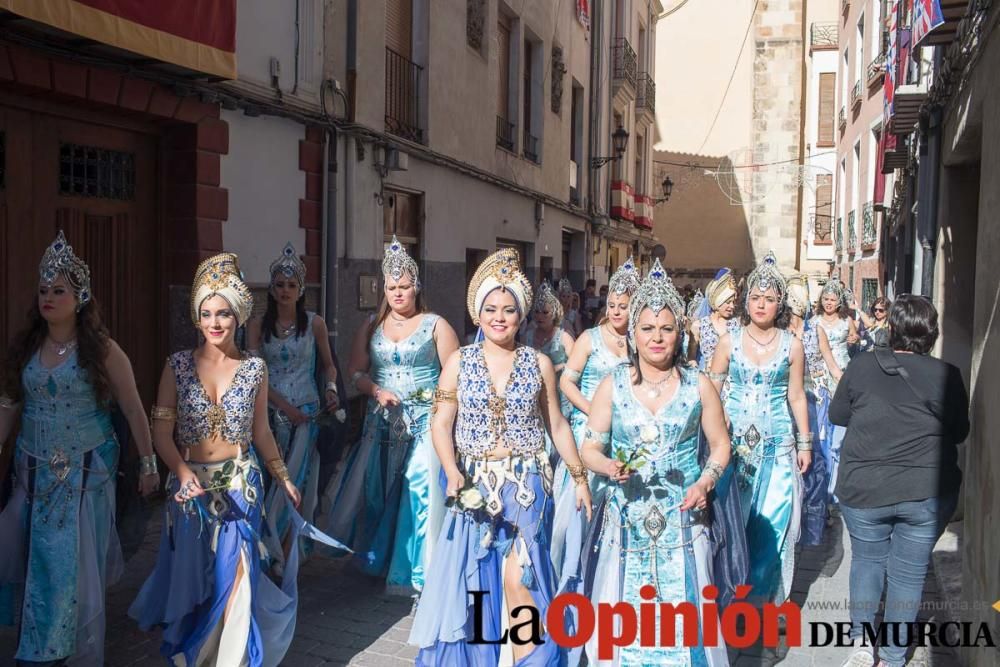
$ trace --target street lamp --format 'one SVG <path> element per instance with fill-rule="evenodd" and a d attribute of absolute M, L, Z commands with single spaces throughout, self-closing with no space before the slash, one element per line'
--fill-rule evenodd
<path fill-rule="evenodd" d="M 661 184 L 663 195 L 662 197 L 654 199 L 654 206 L 669 200 L 672 193 L 674 183 L 673 182 L 669 175 L 664 178 Z"/>
<path fill-rule="evenodd" d="M 610 161 L 620 160 L 624 153 L 628 142 L 629 134 L 622 126 L 619 126 L 612 135 L 612 143 L 615 156 L 595 157 L 591 159 L 591 169 L 598 169 L 602 167 Z"/>

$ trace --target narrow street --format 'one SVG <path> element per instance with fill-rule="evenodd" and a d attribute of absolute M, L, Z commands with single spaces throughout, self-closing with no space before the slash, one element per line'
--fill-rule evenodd
<path fill-rule="evenodd" d="M 346 562 L 317 556 L 301 567 L 299 581 L 299 607 L 296 637 L 282 665 L 288 667 L 313 667 L 339 665 L 390 667 L 412 664 L 417 651 L 406 643 L 412 621 L 412 602 L 406 598 L 384 595 L 381 583 L 350 571 Z M 813 620 L 831 623 L 848 620 L 846 613 L 833 607 L 846 604 L 851 546 L 839 520 L 827 530 L 825 544 L 801 550 L 791 599 L 801 606 L 803 629 Z M 126 615 L 127 608 L 153 564 L 160 523 L 151 521 L 146 540 L 139 552 L 127 563 L 125 576 L 108 594 L 109 617 L 106 657 L 109 667 L 139 666 L 161 664 L 158 633 L 142 633 Z M 788 667 L 840 667 L 847 655 L 844 648 L 808 647 L 808 635 L 800 647 L 775 650 L 756 646 L 730 653 L 732 667 L 769 667 L 776 664 Z M 942 667 L 956 664 L 957 657 L 950 648 L 918 648 L 910 655 L 910 667 Z M 15 636 L 11 628 L 1 628 L 0 639 L 0 667 L 12 666 Z M 924 594 L 924 606 L 933 608 L 938 600 L 937 578 L 933 572 L 928 576 Z M 944 620 L 936 613 L 920 613 L 918 620 Z"/>

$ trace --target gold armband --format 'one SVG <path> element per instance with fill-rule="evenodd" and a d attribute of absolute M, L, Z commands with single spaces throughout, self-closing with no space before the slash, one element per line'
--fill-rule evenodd
<path fill-rule="evenodd" d="M 164 407 L 154 405 L 151 410 L 151 420 L 176 421 L 177 417 L 177 412 L 176 408 Z"/>
<path fill-rule="evenodd" d="M 450 390 L 436 389 L 434 392 L 434 396 L 432 412 L 436 414 L 438 403 L 449 403 L 456 404 L 458 403 L 457 394 L 457 390 Z"/>
<path fill-rule="evenodd" d="M 280 457 L 267 462 L 266 465 L 272 477 L 283 482 L 286 482 L 290 480 L 290 475 L 284 461 Z"/>

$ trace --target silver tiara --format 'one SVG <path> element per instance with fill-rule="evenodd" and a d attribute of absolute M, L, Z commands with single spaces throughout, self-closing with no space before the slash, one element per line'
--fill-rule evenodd
<path fill-rule="evenodd" d="M 640 276 L 631 256 L 614 272 L 609 281 L 609 292 L 619 295 L 634 293 L 639 286 L 641 281 Z"/>
<path fill-rule="evenodd" d="M 299 286 L 299 296 L 301 297 L 305 290 L 306 268 L 304 263 L 295 251 L 294 246 L 289 242 L 285 246 L 280 257 L 271 263 L 269 271 L 271 278 L 271 284 L 273 285 L 275 278 L 279 274 L 287 278 L 295 278 Z"/>
<path fill-rule="evenodd" d="M 535 297 L 535 310 L 541 310 L 546 307 L 551 310 L 554 324 L 558 326 L 564 315 L 562 305 L 548 280 L 543 280 L 536 292 Z"/>
<path fill-rule="evenodd" d="M 686 314 L 689 319 L 692 319 L 699 310 L 706 297 L 699 288 L 693 296 L 687 307 Z"/>
<path fill-rule="evenodd" d="M 563 277 L 558 281 L 558 285 L 557 290 L 559 295 L 569 295 L 573 293 L 572 283 L 567 278 Z"/>
<path fill-rule="evenodd" d="M 685 319 L 685 306 L 682 298 L 657 258 L 649 272 L 640 284 L 632 296 L 629 305 L 629 340 L 634 352 L 635 349 L 634 335 L 640 313 L 648 307 L 656 315 L 665 308 L 669 308 L 677 320 L 678 327 L 683 327 Z"/>
<path fill-rule="evenodd" d="M 91 300 L 91 277 L 89 268 L 85 262 L 75 255 L 72 248 L 68 243 L 62 230 L 60 230 L 55 240 L 46 250 L 39 265 L 39 273 L 41 281 L 47 284 L 51 284 L 61 275 L 65 277 L 79 302 L 78 310 Z"/>
<path fill-rule="evenodd" d="M 830 278 L 823 287 L 821 291 L 821 297 L 826 294 L 832 294 L 842 301 L 844 301 L 846 296 L 846 285 L 837 278 Z"/>
<path fill-rule="evenodd" d="M 777 261 L 773 251 L 769 251 L 759 265 L 751 272 L 747 278 L 746 298 L 748 299 L 751 291 L 756 288 L 763 292 L 773 288 L 777 293 L 779 301 L 783 300 L 788 288 L 784 278 L 777 266 Z"/>
<path fill-rule="evenodd" d="M 384 275 L 398 281 L 402 278 L 405 273 L 409 273 L 414 281 L 414 285 L 417 290 L 420 290 L 419 275 L 419 271 L 416 262 L 408 254 L 405 248 L 394 235 L 386 252 L 382 264 L 382 271 Z"/>

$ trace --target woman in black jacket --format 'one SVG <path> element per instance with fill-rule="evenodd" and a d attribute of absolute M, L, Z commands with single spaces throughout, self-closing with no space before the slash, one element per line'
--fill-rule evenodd
<path fill-rule="evenodd" d="M 916 619 L 932 548 L 955 511 L 962 476 L 957 461 L 957 446 L 969 435 L 968 396 L 958 368 L 928 355 L 938 336 L 938 314 L 929 300 L 920 296 L 902 295 L 892 305 L 889 317 L 889 347 L 853 359 L 837 388 L 829 413 L 832 423 L 846 427 L 836 488 L 853 549 L 850 577 L 852 639 L 861 638 L 864 623 L 874 624 L 883 589 L 883 578 L 888 574 L 884 622 L 899 625 L 899 645 L 893 644 L 893 625 L 888 629 L 888 645 L 879 647 L 880 666 L 903 667 L 908 643 L 907 623 Z M 859 648 L 844 665 L 867 667 L 875 662 L 870 648 Z"/>

